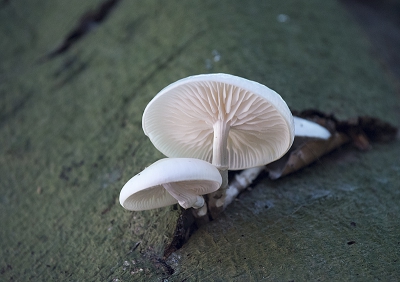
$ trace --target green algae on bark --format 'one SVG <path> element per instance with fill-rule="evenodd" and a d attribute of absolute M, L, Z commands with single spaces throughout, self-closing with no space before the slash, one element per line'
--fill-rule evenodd
<path fill-rule="evenodd" d="M 170 83 L 188 75 L 211 72 L 225 72 L 255 80 L 277 91 L 293 109 L 315 108 L 334 113 L 341 119 L 362 115 L 372 115 L 399 126 L 399 98 L 377 61 L 371 57 L 369 43 L 343 9 L 334 1 L 301 0 L 273 1 L 158 1 L 120 1 L 108 18 L 62 55 L 44 63 L 38 63 L 39 59 L 59 44 L 78 22 L 81 16 L 101 5 L 102 1 L 61 1 L 39 0 L 31 2 L 17 0 L 3 2 L 0 8 L 0 190 L 0 280 L 44 281 L 49 280 L 114 280 L 159 281 L 170 276 L 170 281 L 197 278 L 205 280 L 256 280 L 329 279 L 365 280 L 377 278 L 389 280 L 399 275 L 398 254 L 399 215 L 398 143 L 376 147 L 366 154 L 350 153 L 341 159 L 325 160 L 290 177 L 274 182 L 263 180 L 249 193 L 229 208 L 221 218 L 199 229 L 184 247 L 163 261 L 163 247 L 171 240 L 179 211 L 171 207 L 148 212 L 132 213 L 123 210 L 116 201 L 122 185 L 131 177 L 162 156 L 144 135 L 141 128 L 141 115 L 146 105 L 157 92 Z M 280 14 L 288 15 L 287 22 L 276 21 Z"/>

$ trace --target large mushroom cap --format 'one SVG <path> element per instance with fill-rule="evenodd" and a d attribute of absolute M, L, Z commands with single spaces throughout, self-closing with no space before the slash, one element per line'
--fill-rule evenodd
<path fill-rule="evenodd" d="M 211 164 L 203 160 L 186 158 L 166 158 L 158 161 L 151 165 L 128 181 L 123 187 L 120 193 L 120 203 L 125 209 L 137 211 L 153 209 L 163 207 L 177 203 L 179 202 L 163 188 L 163 184 L 172 184 L 181 189 L 185 189 L 196 195 L 204 195 L 218 190 L 222 182 L 221 176 L 218 170 Z"/>
<path fill-rule="evenodd" d="M 169 157 L 188 157 L 201 159 L 211 162 L 213 151 L 214 124 L 219 120 L 226 121 L 229 127 L 229 136 L 227 140 L 228 168 L 232 170 L 243 169 L 266 164 L 279 158 L 289 150 L 294 138 L 294 128 L 292 114 L 280 95 L 262 84 L 232 75 L 224 74 L 207 74 L 188 77 L 171 84 L 157 94 L 145 109 L 142 120 L 144 133 L 148 136 L 157 149 Z"/>

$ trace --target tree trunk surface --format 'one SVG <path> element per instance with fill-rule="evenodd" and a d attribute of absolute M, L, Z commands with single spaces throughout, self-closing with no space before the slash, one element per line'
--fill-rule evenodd
<path fill-rule="evenodd" d="M 1 0 L 0 8 L 0 281 L 183 281 L 396 281 L 400 276 L 400 143 L 376 144 L 369 152 L 359 152 L 348 146 L 323 158 L 315 164 L 287 177 L 274 181 L 262 177 L 217 219 L 199 228 L 182 248 L 163 258 L 164 247 L 172 241 L 175 227 L 180 211 L 174 206 L 143 212 L 130 212 L 123 209 L 118 200 L 120 189 L 131 177 L 162 157 L 141 130 L 141 117 L 145 106 L 162 88 L 179 79 L 194 74 L 217 72 L 229 73 L 260 82 L 277 91 L 293 110 L 315 109 L 334 114 L 342 120 L 366 114 L 400 126 L 400 104 L 395 82 L 375 55 L 366 34 L 339 2 L 318 0 L 221 1 L 156 1 L 107 1 Z"/>

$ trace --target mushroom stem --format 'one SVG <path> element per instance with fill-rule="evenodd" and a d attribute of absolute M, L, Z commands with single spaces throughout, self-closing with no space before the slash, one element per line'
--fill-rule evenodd
<path fill-rule="evenodd" d="M 198 227 L 204 225 L 209 222 L 208 211 L 207 207 L 207 203 L 204 203 L 203 207 L 202 207 L 198 209 L 192 209 L 192 213 L 195 218 L 196 223 Z"/>
<path fill-rule="evenodd" d="M 165 183 L 161 185 L 178 201 L 179 205 L 183 207 L 185 209 L 191 208 L 192 207 L 196 209 L 201 208 L 204 204 L 205 202 L 203 197 L 193 193 L 192 194 L 190 190 L 185 189 L 178 184 L 176 183 Z"/>
<path fill-rule="evenodd" d="M 212 164 L 220 170 L 227 170 L 229 166 L 228 165 L 229 160 L 228 157 L 227 140 L 229 135 L 230 125 L 225 121 L 221 119 L 218 119 L 213 126 L 214 131 L 213 148 Z"/>
<path fill-rule="evenodd" d="M 228 187 L 228 171 L 227 169 L 223 170 L 220 170 L 219 168 L 220 175 L 221 173 L 222 181 L 221 187 L 220 189 L 226 190 Z"/>
<path fill-rule="evenodd" d="M 219 169 L 222 179 L 222 183 L 220 189 L 208 195 L 208 203 L 210 214 L 212 219 L 217 219 L 218 215 L 224 211 L 226 204 L 225 206 L 226 191 L 228 187 L 228 171 L 227 169 L 223 170 Z"/>
<path fill-rule="evenodd" d="M 213 148 L 213 154 L 212 163 L 219 171 L 221 175 L 222 179 L 222 183 L 220 189 L 210 194 L 208 198 L 208 202 L 210 214 L 214 220 L 224 209 L 224 205 L 226 193 L 226 190 L 228 186 L 228 176 L 229 158 L 227 146 L 227 141 L 229 134 L 230 126 L 227 122 L 222 119 L 218 119 L 213 126 L 214 131 Z"/>

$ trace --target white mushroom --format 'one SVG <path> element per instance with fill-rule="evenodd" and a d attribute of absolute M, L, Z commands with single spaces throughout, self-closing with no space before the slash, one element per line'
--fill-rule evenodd
<path fill-rule="evenodd" d="M 216 199 L 222 199 L 216 206 L 223 207 L 224 190 L 227 186 L 227 170 L 238 170 L 267 164 L 278 159 L 288 151 L 292 144 L 294 137 L 294 127 L 292 114 L 280 95 L 262 84 L 232 75 L 224 74 L 206 74 L 188 77 L 171 84 L 159 92 L 148 105 L 144 112 L 142 122 L 144 132 L 150 139 L 157 149 L 169 157 L 186 157 L 202 159 L 212 163 L 220 170 L 223 180 L 222 189 Z"/>
<path fill-rule="evenodd" d="M 295 132 L 295 136 L 304 137 L 310 137 L 315 138 L 326 139 L 330 138 L 331 134 L 326 128 L 314 122 L 298 117 L 294 116 Z"/>
<path fill-rule="evenodd" d="M 211 164 L 203 160 L 187 158 L 166 158 L 158 161 L 151 165 L 128 181 L 123 187 L 120 193 L 120 204 L 126 209 L 136 211 L 154 209 L 178 203 L 185 209 L 192 207 L 196 208 L 200 208 L 205 204 L 202 195 L 216 191 L 221 186 L 222 180 L 219 171 Z"/>
<path fill-rule="evenodd" d="M 158 150 L 169 157 L 188 157 L 202 159 L 211 163 L 221 170 L 238 170 L 266 164 L 279 158 L 289 150 L 294 138 L 294 126 L 291 112 L 279 94 L 259 83 L 235 76 L 226 74 L 206 74 L 188 77 L 171 84 L 159 92 L 147 106 L 144 112 L 142 121 L 144 133 L 148 136 Z"/>

